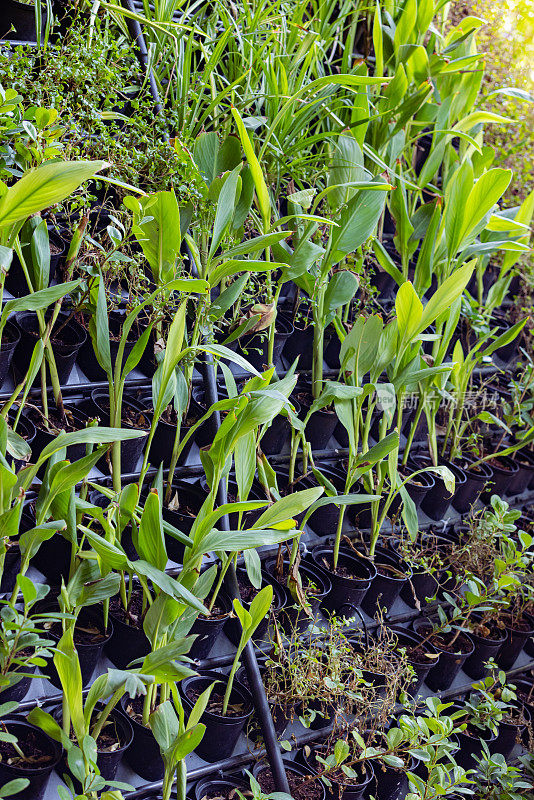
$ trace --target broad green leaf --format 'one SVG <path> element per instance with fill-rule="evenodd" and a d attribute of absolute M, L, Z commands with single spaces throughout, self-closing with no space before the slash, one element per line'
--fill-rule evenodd
<path fill-rule="evenodd" d="M 104 161 L 50 161 L 28 171 L 14 184 L 7 191 L 0 202 L 0 227 L 4 227 L 25 219 L 31 215 L 63 201 L 86 180 L 109 165 Z"/>

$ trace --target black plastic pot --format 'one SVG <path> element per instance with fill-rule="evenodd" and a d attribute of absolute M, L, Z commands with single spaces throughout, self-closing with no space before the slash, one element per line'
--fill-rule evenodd
<path fill-rule="evenodd" d="M 327 794 L 327 798 L 332 798 L 333 800 L 342 796 L 346 800 L 363 800 L 372 788 L 374 781 L 375 775 L 372 764 L 369 761 L 364 763 L 365 774 L 360 782 L 351 784 L 345 784 L 341 790 L 340 784 L 331 779 L 331 787 L 328 787 Z M 297 753 L 298 764 L 300 762 L 311 775 L 318 775 L 318 766 L 314 756 L 316 749 L 321 746 L 316 745 L 312 745 L 309 752 L 300 750 Z M 326 753 L 321 752 L 322 758 L 326 757 Z"/>
<path fill-rule="evenodd" d="M 112 725 L 117 736 L 118 747 L 112 751 L 105 751 L 97 750 L 97 765 L 101 776 L 108 781 L 114 780 L 119 766 L 125 754 L 133 742 L 133 728 L 129 717 L 117 707 L 109 714 L 107 729 Z M 63 718 L 62 706 L 57 706 L 50 711 L 52 715 L 61 726 Z M 60 763 L 60 772 L 69 774 L 67 758 L 64 753 Z M 82 785 L 71 775 L 77 792 L 82 793 Z M 96 712 L 103 710 L 106 704 L 100 701 L 96 707 Z M 95 721 L 98 714 L 94 713 L 92 720 Z"/>
<path fill-rule="evenodd" d="M 88 335 L 80 350 L 79 359 L 79 365 L 86 377 L 91 381 L 103 381 L 107 380 L 107 375 L 98 362 L 94 351 L 92 338 Z M 110 332 L 110 338 L 109 343 L 111 362 L 112 367 L 115 367 L 122 331 L 122 327 L 127 314 L 123 311 L 119 310 L 115 310 L 110 313 L 108 317 L 108 321 Z M 122 366 L 124 365 L 134 346 L 139 339 L 140 333 L 134 325 L 128 336 L 124 349 L 123 355 Z"/>
<path fill-rule="evenodd" d="M 74 640 L 79 659 L 83 686 L 88 685 L 98 662 L 102 655 L 105 646 L 110 640 L 113 634 L 113 625 L 110 619 L 105 634 L 103 615 L 101 611 L 95 610 L 90 607 L 82 608 L 75 625 Z M 102 633 L 103 639 L 89 643 L 81 643 L 76 641 L 76 628 L 85 626 L 90 625 L 97 627 Z M 49 680 L 57 688 L 61 688 L 60 680 L 52 660 L 49 660 L 45 670 Z M 47 634 L 58 643 L 61 635 L 51 630 Z M 47 610 L 53 610 L 55 605 L 47 606 Z"/>
<path fill-rule="evenodd" d="M 26 442 L 33 451 L 33 444 L 36 437 L 36 429 L 32 422 L 22 413 L 17 424 L 16 431 Z M 13 427 L 18 410 L 12 408 L 8 413 L 8 422 L 11 428 Z M 13 459 L 14 468 L 17 472 L 25 466 L 28 462 L 17 459 Z"/>
<path fill-rule="evenodd" d="M 291 440 L 291 426 L 287 417 L 279 415 L 274 418 L 272 423 L 266 430 L 261 439 L 260 446 L 262 451 L 267 455 L 273 455 L 281 453 L 285 447 L 289 445 Z M 300 405 L 293 397 L 291 402 L 294 407 L 295 412 L 298 416 L 301 410 Z"/>
<path fill-rule="evenodd" d="M 244 512 L 242 516 L 243 520 L 242 524 L 245 528 L 255 523 L 266 509 L 268 505 L 259 509 Z M 262 501 L 267 502 L 264 490 L 257 480 L 254 480 L 247 499 L 250 501 Z M 227 480 L 227 487 L 228 503 L 237 501 L 238 493 L 238 486 L 233 472 Z M 236 529 L 239 524 L 239 516 L 237 512 L 232 512 L 228 514 L 228 521 L 231 530 Z M 209 488 L 205 474 L 200 479 L 200 487 L 208 494 Z"/>
<path fill-rule="evenodd" d="M 514 486 L 515 479 L 519 472 L 519 467 L 509 456 L 500 456 L 490 465 L 493 471 L 493 478 L 487 489 L 482 496 L 483 502 L 488 502 L 493 494 L 497 494 L 500 497 L 504 497 L 508 492 L 511 496 L 516 494 Z"/>
<path fill-rule="evenodd" d="M 319 608 L 330 591 L 331 587 L 330 580 L 323 571 L 318 569 L 307 562 L 300 562 L 299 569 L 304 589 L 311 585 L 315 586 L 316 592 L 308 595 L 309 609 L 309 616 L 291 598 L 282 615 L 282 625 L 287 624 L 300 630 L 306 629 L 311 622 L 316 619 L 319 613 Z M 285 580 L 279 581 L 276 572 L 276 558 L 272 557 L 265 560 L 264 565 L 265 572 L 285 587 Z M 283 559 L 284 574 L 288 573 L 289 559 Z"/>
<path fill-rule="evenodd" d="M 146 435 L 138 438 L 121 442 L 121 470 L 123 474 L 135 472 L 146 443 Z M 109 425 L 109 396 L 107 391 L 96 389 L 91 392 L 91 400 L 100 419 L 100 423 L 105 426 Z M 149 430 L 151 419 L 149 413 L 139 402 L 129 398 L 123 398 L 123 409 L 131 408 L 134 412 L 142 415 L 145 420 L 147 427 L 142 430 Z M 103 457 L 96 466 L 107 472 L 107 461 Z M 123 421 L 121 425 L 123 429 L 139 430 L 129 423 Z"/>
<path fill-rule="evenodd" d="M 525 734 L 531 719 L 529 709 L 519 701 L 514 701 L 511 705 L 521 713 L 525 721 L 514 723 L 507 721 L 502 721 L 499 723 L 497 737 L 492 743 L 490 749 L 491 753 L 500 753 L 506 761 L 511 754 L 516 744 L 520 743 Z"/>
<path fill-rule="evenodd" d="M 189 657 L 196 660 L 207 658 L 215 643 L 222 632 L 225 624 L 232 609 L 231 599 L 222 592 L 218 592 L 216 604 L 221 611 L 212 617 L 208 617 L 199 615 L 195 621 L 189 634 L 197 636 L 188 653 Z M 208 605 L 208 601 L 205 601 L 205 605 Z"/>
<path fill-rule="evenodd" d="M 50 761 L 42 766 L 32 766 L 28 768 L 22 768 L 17 765 L 9 765 L 5 759 L 0 760 L 0 785 L 4 785 L 9 782 L 21 778 L 29 779 L 29 786 L 16 794 L 17 800 L 42 800 L 45 795 L 50 775 L 59 762 L 62 754 L 62 748 L 39 729 L 31 725 L 22 718 L 18 717 L 12 720 L 4 719 L 4 729 L 16 736 L 23 751 L 29 735 L 35 744 L 43 753 L 50 757 Z"/>
<path fill-rule="evenodd" d="M 351 577 L 336 574 L 333 569 L 333 547 L 320 545 L 312 549 L 311 557 L 315 566 L 323 572 L 330 581 L 331 588 L 323 602 L 324 607 L 331 611 L 341 611 L 343 607 L 349 605 L 358 607 L 369 588 L 372 580 L 376 575 L 376 569 L 371 561 L 366 560 L 342 547 L 339 552 L 338 567 L 350 572 Z"/>
<path fill-rule="evenodd" d="M 15 586 L 17 577 L 20 570 L 21 562 L 21 555 L 20 548 L 17 542 L 10 541 L 5 556 L 2 578 L 0 584 L 0 593 L 11 593 Z"/>
<path fill-rule="evenodd" d="M 340 512 L 340 507 L 334 503 L 330 503 L 319 508 L 309 516 L 307 523 L 317 536 L 322 537 L 331 536 L 335 535 L 337 529 Z M 306 475 L 299 482 L 299 488 L 306 489 L 319 486 L 318 482 L 313 475 Z M 334 483 L 336 482 L 332 470 L 321 470 L 327 479 Z"/>
<path fill-rule="evenodd" d="M 437 564 L 433 567 L 424 568 L 419 565 L 412 564 L 413 575 L 401 591 L 401 597 L 409 605 L 414 608 L 419 604 L 423 608 L 428 598 L 433 598 L 440 589 L 441 582 L 446 566 L 441 567 Z M 421 533 L 419 544 L 422 554 L 426 556 L 428 564 L 432 561 L 432 551 L 436 551 L 446 563 L 448 553 L 451 548 L 451 542 L 447 538 L 432 531 Z M 392 540 L 389 545 L 393 551 L 402 557 L 402 548 L 399 540 Z"/>
<path fill-rule="evenodd" d="M 67 583 L 70 566 L 72 546 L 60 532 L 55 532 L 51 538 L 41 544 L 37 552 L 31 560 L 31 565 L 39 570 L 47 579 L 48 584 L 52 586 L 59 586 L 63 577 Z M 28 505 L 22 512 L 20 529 L 22 533 L 33 528 L 36 523 L 34 510 Z"/>
<path fill-rule="evenodd" d="M 291 796 L 294 796 L 295 789 L 299 782 L 310 775 L 310 769 L 297 762 L 287 759 L 283 759 L 284 767 L 289 783 Z M 260 785 L 264 794 L 269 794 L 273 792 L 275 787 L 272 778 L 270 766 L 265 761 L 256 763 L 253 768 L 252 773 Z M 320 789 L 321 794 L 318 800 L 326 800 L 326 787 L 318 780 L 316 784 Z"/>
<path fill-rule="evenodd" d="M 85 340 L 87 335 L 83 328 L 75 320 L 69 320 L 62 329 L 60 335 L 61 341 L 54 341 L 54 332 L 67 320 L 67 314 L 60 313 L 52 332 L 51 341 L 57 369 L 59 382 L 63 385 L 67 383 L 77 358 L 79 351 Z M 32 312 L 19 312 L 15 318 L 21 332 L 21 338 L 17 351 L 17 357 L 14 362 L 15 371 L 21 376 L 25 375 L 29 366 L 32 353 L 39 336 L 39 330 L 37 316 Z M 37 385 L 40 379 L 38 375 L 33 384 Z"/>
<path fill-rule="evenodd" d="M 164 773 L 164 765 L 159 746 L 151 731 L 150 727 L 146 727 L 127 712 L 132 700 L 126 695 L 121 701 L 121 709 L 130 722 L 133 730 L 133 739 L 130 746 L 124 755 L 124 759 L 133 770 L 144 779 L 149 782 L 162 780 Z"/>
<path fill-rule="evenodd" d="M 35 438 L 32 445 L 32 458 L 34 462 L 45 447 L 57 438 L 57 434 L 50 431 L 45 428 L 42 415 L 36 410 L 30 407 L 23 412 L 26 418 L 30 419 L 35 428 L 36 432 Z M 89 417 L 81 409 L 69 404 L 65 404 L 64 407 L 69 416 L 69 420 L 76 426 L 76 430 L 83 430 L 89 421 Z M 73 463 L 86 455 L 86 444 L 79 444 L 77 445 L 72 445 L 66 448 L 66 458 Z M 44 466 L 38 474 L 39 478 L 45 472 Z"/>
<path fill-rule="evenodd" d="M 478 467 L 476 472 L 469 467 L 475 460 L 464 456 L 462 459 L 463 465 L 463 470 L 466 477 L 466 481 L 457 487 L 452 501 L 452 505 L 455 510 L 462 514 L 467 513 L 476 502 L 479 497 L 484 491 L 488 482 L 493 481 L 493 469 L 483 461 Z"/>
<path fill-rule="evenodd" d="M 411 569 L 405 562 L 383 548 L 377 547 L 373 561 L 377 573 L 371 581 L 370 586 L 361 603 L 362 608 L 372 619 L 377 611 L 379 606 L 388 614 L 405 584 L 411 577 Z"/>
<path fill-rule="evenodd" d="M 107 656 L 117 668 L 124 669 L 135 659 L 143 657 L 150 652 L 150 644 L 144 632 L 143 628 L 127 624 L 122 617 L 115 613 L 112 606 L 110 610 L 110 619 L 113 624 L 113 632 L 104 649 Z"/>
<path fill-rule="evenodd" d="M 237 340 L 237 352 L 241 354 L 249 363 L 259 371 L 266 369 L 268 362 L 268 353 L 269 329 L 253 334 L 246 334 Z M 292 335 L 294 330 L 293 326 L 289 320 L 283 315 L 278 315 L 276 321 L 276 327 L 274 339 L 273 356 L 273 361 L 274 365 L 279 365 L 282 352 L 287 341 Z"/>
<path fill-rule="evenodd" d="M 206 725 L 206 729 L 203 739 L 195 750 L 198 756 L 211 763 L 230 756 L 234 749 L 247 721 L 251 716 L 253 709 L 252 699 L 247 689 L 234 679 L 230 700 L 230 704 L 241 704 L 244 710 L 242 714 L 233 716 L 225 716 L 206 710 L 199 721 Z M 190 697 L 190 692 L 195 691 L 203 692 L 215 681 L 222 682 L 212 693 L 211 699 L 219 687 L 219 693 L 224 694 L 225 688 L 225 677 L 221 673 L 211 672 L 203 672 L 197 676 L 189 677 L 180 682 L 179 686 L 185 712 L 188 718 L 196 701 Z"/>
<path fill-rule="evenodd" d="M 314 451 L 325 450 L 338 424 L 338 419 L 337 415 L 333 409 L 320 409 L 312 414 L 308 421 L 305 432 L 306 438 Z M 301 408 L 300 417 L 302 420 L 306 416 L 313 402 L 311 383 L 301 382 L 297 386 L 293 394 L 299 403 Z"/>
<path fill-rule="evenodd" d="M 437 474 L 434 475 L 435 483 L 434 487 L 428 491 L 421 504 L 421 510 L 425 512 L 430 519 L 437 520 L 441 520 L 444 516 L 452 500 L 452 496 L 447 489 L 443 480 Z M 467 480 L 464 471 L 454 465 L 447 465 L 455 477 L 455 494 Z M 410 460 L 415 469 L 431 466 L 431 461 L 430 457 L 421 455 L 416 455 Z"/>
<path fill-rule="evenodd" d="M 15 350 L 20 342 L 21 333 L 18 327 L 8 321 L 3 329 L 0 350 L 0 388 L 3 386 L 10 368 Z"/>
<path fill-rule="evenodd" d="M 219 778 L 215 777 L 200 779 L 195 785 L 193 792 L 193 796 L 194 800 L 203 800 L 207 797 L 218 797 L 216 798 L 234 797 L 236 788 L 243 792 L 249 788 L 244 782 L 236 778 L 228 779 L 224 777 Z"/>
<path fill-rule="evenodd" d="M 507 634 L 507 638 L 496 658 L 497 663 L 501 669 L 508 670 L 512 668 L 516 660 L 528 641 L 534 636 L 534 617 L 528 614 L 523 614 L 522 628 L 514 627 L 505 622 L 505 627 Z"/>
<path fill-rule="evenodd" d="M 381 800 L 400 800 L 405 797 L 408 792 L 408 779 L 406 774 L 407 770 L 413 771 L 415 766 L 418 762 L 413 758 L 408 768 L 398 769 L 385 765 L 384 762 L 377 759 L 371 759 L 371 763 L 374 773 L 374 782 L 376 785 L 376 789 L 373 795 Z"/>
<path fill-rule="evenodd" d="M 191 483 L 184 480 L 175 480 L 172 485 L 171 503 L 180 504 L 173 511 L 164 505 L 162 513 L 163 519 L 186 535 L 190 533 L 194 521 L 207 496 L 206 490 L 200 487 L 199 483 Z M 170 535 L 165 536 L 168 556 L 175 562 L 182 563 L 184 552 L 184 545 Z M 141 497 L 145 496 L 142 491 Z"/>
<path fill-rule="evenodd" d="M 511 458 L 519 466 L 519 471 L 516 475 L 507 493 L 513 495 L 522 494 L 530 485 L 534 479 L 534 460 L 529 453 L 521 451 Z"/>
<path fill-rule="evenodd" d="M 30 42 L 37 42 L 37 32 L 35 18 L 35 8 L 34 4 L 27 4 L 19 2 L 16 0 L 4 0 L 0 22 L 0 37 L 19 41 Z M 41 38 L 43 41 L 47 15 L 46 5 L 42 3 L 42 29 Z M 19 800 L 23 797 L 19 795 Z M 14 31 L 10 30 L 13 26 Z"/>
<path fill-rule="evenodd" d="M 431 492 L 435 485 L 434 476 L 430 473 L 420 473 L 412 480 L 408 480 L 405 485 L 407 493 L 415 504 L 417 510 L 421 505 L 428 493 Z M 401 507 L 402 500 L 399 493 L 394 498 L 390 506 L 388 513 L 389 518 L 397 515 Z"/>
<path fill-rule="evenodd" d="M 304 329 L 295 326 L 291 334 L 285 342 L 282 353 L 290 364 L 298 357 L 298 363 L 297 368 L 300 370 L 309 370 L 312 368 L 313 354 L 313 341 L 314 335 L 313 330 L 313 326 L 311 325 Z M 286 315 L 280 315 L 280 317 L 285 317 L 287 321 Z"/>
<path fill-rule="evenodd" d="M 523 706 L 527 708 L 532 718 L 534 719 L 534 700 L 533 681 L 526 678 L 514 677 L 512 681 L 516 689 L 516 693 Z M 2 698 L 0 694 L 0 701 Z"/>
<path fill-rule="evenodd" d="M 12 701 L 21 702 L 29 692 L 33 678 L 29 676 L 21 678 L 17 683 L 3 689 L 0 693 L 0 704 Z M 22 670 L 26 673 L 35 673 L 36 669 L 36 665 L 29 665 Z"/>
<path fill-rule="evenodd" d="M 18 257 L 14 252 L 12 264 L 6 276 L 5 285 L 5 289 L 17 298 L 26 296 L 29 292 L 28 285 Z M 51 285 L 56 273 L 58 267 L 65 255 L 66 247 L 65 243 L 59 234 L 53 231 L 49 231 L 49 241 L 56 251 L 50 255 L 49 279 L 49 285 Z M 24 253 L 26 248 L 22 248 Z"/>
<path fill-rule="evenodd" d="M 439 662 L 440 656 L 437 651 L 428 641 L 423 648 L 426 658 L 416 659 L 407 654 L 408 664 L 412 667 L 415 673 L 414 681 L 409 687 L 408 692 L 412 697 L 416 697 L 426 679 L 430 669 L 434 668 Z M 388 630 L 393 632 L 397 640 L 399 650 L 405 647 L 413 647 L 421 644 L 423 639 L 420 635 L 398 625 L 389 625 Z"/>
<path fill-rule="evenodd" d="M 269 576 L 262 576 L 262 588 L 269 583 L 273 588 L 273 599 L 270 612 L 258 626 L 252 638 L 253 642 L 262 642 L 267 631 L 270 613 L 278 614 L 286 605 L 288 601 L 286 591 L 279 583 Z M 237 645 L 241 635 L 242 627 L 238 619 L 234 615 L 225 619 L 223 629 L 225 634 L 235 647 Z M 245 568 L 239 566 L 236 570 L 238 582 L 248 586 L 251 585 Z M 244 607 L 248 609 L 249 603 L 242 600 Z"/>
<path fill-rule="evenodd" d="M 496 657 L 507 638 L 507 633 L 503 630 L 502 635 L 494 637 L 485 637 L 470 629 L 469 634 L 474 644 L 474 651 L 466 660 L 463 666 L 465 673 L 473 680 L 478 680 L 486 676 L 487 671 L 483 665 L 491 659 Z"/>
<path fill-rule="evenodd" d="M 466 632 L 462 631 L 459 638 L 465 645 L 461 653 L 458 648 L 455 652 L 451 652 L 439 646 L 434 639 L 430 641 L 440 656 L 438 664 L 430 670 L 426 679 L 426 684 L 432 691 L 445 690 L 450 687 L 469 656 L 471 656 L 474 650 L 474 645 L 472 639 Z M 431 633 L 431 624 L 423 618 L 413 622 L 413 627 L 415 631 L 425 638 Z M 452 637 L 456 631 L 449 635 Z"/>
<path fill-rule="evenodd" d="M 149 459 L 150 463 L 157 468 L 161 463 L 164 468 L 168 468 L 170 464 L 176 437 L 177 424 L 166 422 L 160 417 L 155 429 L 154 436 L 151 445 Z M 184 465 L 187 460 L 193 444 L 194 437 L 192 436 L 183 449 L 177 462 L 178 467 Z M 182 421 L 180 429 L 179 441 L 183 440 L 192 426 L 188 421 Z M 152 401 L 152 396 L 145 395 L 140 398 L 141 404 L 145 407 L 153 414 Z"/>
<path fill-rule="evenodd" d="M 465 770 L 477 768 L 477 760 L 483 755 L 483 742 L 485 741 L 490 747 L 494 744 L 496 737 L 490 729 L 486 728 L 478 728 L 470 727 L 473 736 L 459 730 L 455 734 L 458 740 L 460 748 L 454 755 L 455 761 Z M 446 711 L 449 715 L 464 708 L 461 703 L 455 703 Z M 457 719 L 456 724 L 467 722 L 468 726 L 469 714 L 467 711 L 465 721 L 461 718 Z"/>

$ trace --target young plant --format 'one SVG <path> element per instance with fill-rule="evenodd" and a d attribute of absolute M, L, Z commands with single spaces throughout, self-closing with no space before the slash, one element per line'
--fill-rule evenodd
<path fill-rule="evenodd" d="M 241 624 L 242 629 L 240 638 L 230 673 L 228 679 L 223 700 L 222 713 L 224 717 L 227 712 L 232 691 L 235 674 L 240 665 L 240 658 L 246 646 L 251 639 L 254 633 L 269 611 L 272 603 L 273 593 L 273 587 L 269 584 L 262 588 L 251 602 L 247 611 L 237 598 L 233 600 L 233 608 Z"/>
<path fill-rule="evenodd" d="M 197 700 L 185 724 L 183 707 L 178 694 L 174 691 L 173 695 L 175 706 L 169 699 L 155 709 L 150 716 L 150 728 L 159 746 L 165 769 L 163 781 L 161 800 L 170 800 L 173 785 L 176 780 L 176 794 L 177 800 L 185 800 L 186 794 L 187 771 L 185 761 L 185 757 L 193 751 L 201 741 L 205 732 L 205 725 L 199 722 L 208 702 L 212 687 L 209 687 Z"/>
<path fill-rule="evenodd" d="M 54 640 L 47 638 L 45 625 L 58 616 L 53 614 L 33 612 L 34 606 L 45 598 L 49 591 L 49 587 L 42 584 L 36 584 L 28 578 L 19 574 L 17 578 L 17 586 L 23 599 L 22 611 L 5 599 L 1 604 L 0 617 L 2 623 L 0 629 L 0 686 L 3 690 L 15 686 L 26 677 L 34 677 L 35 667 L 46 668 L 48 659 L 52 656 L 51 650 L 56 646 Z"/>

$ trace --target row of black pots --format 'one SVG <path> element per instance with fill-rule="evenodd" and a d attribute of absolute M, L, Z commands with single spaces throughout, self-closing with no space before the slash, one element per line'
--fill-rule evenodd
<path fill-rule="evenodd" d="M 22 800 L 43 800 L 51 774 L 55 769 L 61 774 L 69 772 L 66 754 L 61 745 L 50 738 L 44 732 L 32 725 L 23 716 L 14 716 L 3 720 L 4 730 L 17 737 L 19 748 L 29 756 L 35 757 L 34 763 L 17 761 L 16 764 L 4 756 L 0 761 L 0 781 L 2 785 L 11 780 L 28 779 L 29 785 L 16 796 Z M 133 728 L 127 715 L 117 708 L 111 712 L 106 728 L 106 744 L 102 748 L 97 741 L 97 765 L 102 777 L 108 781 L 113 781 L 123 757 L 133 742 Z M 62 720 L 62 709 L 60 705 L 48 710 L 60 725 Z M 80 793 L 82 788 L 78 781 L 74 779 L 75 786 Z M 96 707 L 97 711 L 104 709 L 104 703 Z M 111 744 L 110 739 L 115 739 Z"/>

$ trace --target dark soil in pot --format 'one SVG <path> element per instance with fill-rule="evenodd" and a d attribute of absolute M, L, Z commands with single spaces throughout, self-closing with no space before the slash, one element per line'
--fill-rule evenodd
<path fill-rule="evenodd" d="M 333 558 L 333 548 L 321 545 L 312 549 L 311 556 L 315 565 L 327 575 L 332 587 L 322 603 L 329 611 L 339 611 L 348 605 L 358 607 L 367 591 L 372 580 L 376 575 L 376 569 L 371 562 L 353 553 L 342 547 L 340 549 L 337 567 L 334 571 Z"/>
<path fill-rule="evenodd" d="M 67 383 L 77 358 L 80 349 L 86 337 L 86 333 L 74 319 L 68 320 L 68 314 L 60 313 L 51 335 L 50 340 L 55 359 L 60 384 L 63 385 Z M 17 324 L 21 331 L 21 338 L 17 351 L 17 356 L 13 363 L 17 375 L 22 378 L 27 372 L 35 345 L 39 338 L 39 328 L 36 314 L 32 312 L 21 312 L 15 316 Z M 33 386 L 40 386 L 40 378 L 38 374 L 34 381 Z"/>
<path fill-rule="evenodd" d="M 120 669 L 124 669 L 135 659 L 145 657 L 150 651 L 150 644 L 143 630 L 142 601 L 142 590 L 133 588 L 132 597 L 127 613 L 119 597 L 115 596 L 110 599 L 110 618 L 113 624 L 113 634 L 105 646 L 106 656 Z"/>
<path fill-rule="evenodd" d="M 474 652 L 474 645 L 469 635 L 463 631 L 457 636 L 457 631 L 432 635 L 432 626 L 424 619 L 414 621 L 413 626 L 416 632 L 431 643 L 440 655 L 439 663 L 429 671 L 426 681 L 427 686 L 433 691 L 444 690 L 450 687 L 466 660 Z"/>
<path fill-rule="evenodd" d="M 38 729 L 21 719 L 12 720 L 4 719 L 3 726 L 6 731 L 16 736 L 18 741 L 18 746 L 29 761 L 23 761 L 11 743 L 5 742 L 0 742 L 0 786 L 19 778 L 29 779 L 29 786 L 15 795 L 19 800 L 43 800 L 51 773 L 59 762 L 62 750 L 60 745 L 51 739 Z"/>
<path fill-rule="evenodd" d="M 122 418 L 121 427 L 127 429 L 140 430 L 148 432 L 151 424 L 151 417 L 147 410 L 133 399 L 124 398 L 122 405 Z M 123 475 L 135 472 L 146 443 L 146 435 L 138 438 L 124 441 L 120 444 L 121 454 L 121 470 Z M 110 424 L 109 411 L 110 410 L 108 392 L 96 389 L 91 394 L 91 398 L 102 425 L 106 426 Z M 107 456 L 100 459 L 97 465 L 103 472 L 109 472 Z"/>
<path fill-rule="evenodd" d="M 473 623 L 469 629 L 469 634 L 474 644 L 474 652 L 468 657 L 463 666 L 464 671 L 473 680 L 479 680 L 487 675 L 487 671 L 484 664 L 492 658 L 496 658 L 503 645 L 507 638 L 507 633 L 505 629 L 500 627 L 494 623 L 481 624 L 477 619 L 473 619 Z"/>
<path fill-rule="evenodd" d="M 15 350 L 20 342 L 21 334 L 20 330 L 13 323 L 8 321 L 3 329 L 0 350 L 0 389 L 3 385 L 9 372 Z"/>
<path fill-rule="evenodd" d="M 162 779 L 164 774 L 164 766 L 159 747 L 150 728 L 143 725 L 142 720 L 144 697 L 131 698 L 126 696 L 121 699 L 121 709 L 130 722 L 133 730 L 133 739 L 130 746 L 124 755 L 124 759 L 134 771 L 147 781 L 158 781 Z"/>
<path fill-rule="evenodd" d="M 189 658 L 198 660 L 207 658 L 215 643 L 221 634 L 225 624 L 232 610 L 232 604 L 229 597 L 224 592 L 219 591 L 209 617 L 200 614 L 195 621 L 189 634 L 197 636 L 188 653 Z M 209 609 L 210 601 L 210 597 L 204 601 L 205 606 Z"/>
<path fill-rule="evenodd" d="M 411 543 L 404 543 L 398 540 L 392 540 L 390 545 L 392 550 L 405 559 L 411 565 L 413 574 L 401 591 L 401 597 L 409 605 L 414 608 L 424 607 L 428 598 L 433 598 L 438 592 L 450 558 L 451 542 L 441 535 L 429 530 L 421 534 L 417 543 L 412 547 Z M 413 556 L 414 548 L 417 555 Z"/>
<path fill-rule="evenodd" d="M 214 680 L 223 681 L 216 685 L 211 694 L 207 707 L 200 720 L 206 727 L 205 735 L 195 751 L 200 757 L 209 762 L 213 762 L 230 756 L 234 749 L 247 721 L 251 715 L 253 710 L 252 698 L 246 688 L 234 680 L 226 716 L 222 716 L 223 701 L 225 690 L 225 677 L 219 673 L 210 672 L 184 679 L 180 684 L 180 690 L 186 714 L 188 717 L 196 701 Z"/>
<path fill-rule="evenodd" d="M 491 467 L 484 462 L 473 468 L 474 459 L 463 456 L 457 464 L 464 472 L 467 480 L 456 489 L 452 502 L 453 508 L 461 514 L 467 513 L 476 502 L 489 482 L 493 480 L 493 471 Z"/>
<path fill-rule="evenodd" d="M 361 603 L 361 608 L 373 619 L 379 607 L 388 614 L 406 582 L 411 578 L 411 570 L 407 564 L 393 554 L 377 546 L 373 563 L 377 573 L 372 580 L 369 588 Z"/>
<path fill-rule="evenodd" d="M 259 625 L 251 640 L 255 642 L 262 642 L 265 638 L 267 631 L 269 618 L 271 613 L 278 614 L 286 605 L 288 601 L 285 589 L 276 581 L 269 576 L 262 576 L 262 584 L 261 589 L 269 583 L 273 588 L 273 599 L 270 612 Z M 238 567 L 236 571 L 241 600 L 245 608 L 248 608 L 250 604 L 259 591 L 250 582 L 246 569 Z M 242 627 L 238 619 L 233 615 L 225 620 L 224 627 L 224 633 L 233 644 L 237 646 L 241 635 Z"/>
<path fill-rule="evenodd" d="M 516 689 L 515 689 L 517 697 L 528 710 L 533 720 L 534 720 L 534 683 L 532 679 L 514 677 L 512 681 Z"/>
<path fill-rule="evenodd" d="M 295 800 L 325 800 L 326 796 L 326 789 L 320 780 L 312 781 L 306 780 L 310 773 L 309 769 L 302 765 L 284 758 L 284 765 L 289 785 L 291 797 Z M 276 790 L 275 782 L 270 768 L 266 763 L 255 763 L 253 770 L 253 774 L 260 786 L 264 794 L 269 795 Z"/>
<path fill-rule="evenodd" d="M 507 633 L 507 639 L 496 658 L 497 663 L 501 669 L 508 670 L 512 668 L 517 658 L 526 644 L 534 635 L 534 618 L 529 614 L 525 614 L 519 619 L 513 617 L 507 613 L 501 613 L 500 618 Z"/>
<path fill-rule="evenodd" d="M 413 478 L 409 478 L 411 471 L 409 468 L 399 466 L 399 473 L 402 480 L 408 479 L 405 485 L 408 494 L 414 503 L 416 508 L 419 508 L 427 495 L 435 487 L 435 481 L 432 473 L 420 473 Z M 402 500 L 399 493 L 394 498 L 390 506 L 387 517 L 391 518 L 397 515 L 401 509 Z"/>
<path fill-rule="evenodd" d="M 133 740 L 133 728 L 130 720 L 117 706 L 110 714 L 97 740 L 97 765 L 101 775 L 107 781 L 114 780 L 119 766 L 125 754 Z M 50 712 L 61 726 L 62 724 L 62 707 L 58 706 Z M 60 774 L 69 773 L 67 758 L 63 755 L 60 765 Z M 95 723 L 98 717 L 98 712 L 102 711 L 106 705 L 102 702 L 98 702 L 91 721 Z M 82 792 L 81 784 L 73 777 L 74 785 L 78 792 Z M 72 740 L 76 743 L 74 735 Z"/>
<path fill-rule="evenodd" d="M 330 580 L 325 574 L 308 563 L 301 562 L 299 566 L 299 572 L 305 597 L 308 604 L 308 613 L 297 604 L 293 597 L 289 597 L 289 602 L 281 616 L 280 623 L 291 628 L 295 627 L 299 630 L 305 630 L 313 620 L 317 618 L 320 605 L 331 589 Z M 275 556 L 265 560 L 264 565 L 265 572 L 286 588 L 287 584 L 289 559 L 283 559 L 281 575 L 277 570 L 277 560 Z"/>
<path fill-rule="evenodd" d="M 169 405 L 164 411 L 157 424 L 151 446 L 149 460 L 156 468 L 162 463 L 164 468 L 169 468 L 175 443 L 177 430 L 177 414 L 173 406 Z M 181 421 L 179 437 L 179 443 L 183 440 L 191 428 L 202 414 L 197 415 L 190 413 L 186 419 Z M 193 435 L 183 449 L 177 462 L 177 466 L 182 466 L 187 460 L 194 441 Z M 148 412 L 153 415 L 152 395 L 143 395 L 140 400 L 141 404 L 146 407 Z"/>

